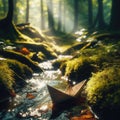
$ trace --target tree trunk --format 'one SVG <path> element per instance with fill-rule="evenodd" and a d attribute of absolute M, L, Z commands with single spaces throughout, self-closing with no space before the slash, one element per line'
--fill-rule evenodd
<path fill-rule="evenodd" d="M 78 28 L 78 15 L 79 11 L 78 13 L 79 10 L 79 6 L 78 8 L 79 4 L 78 6 L 79 0 L 74 0 L 74 26 L 73 31 L 76 31 Z"/>
<path fill-rule="evenodd" d="M 62 21 L 63 25 L 63 32 L 66 32 L 66 25 L 65 27 L 66 23 L 66 16 L 65 18 L 66 14 L 66 9 L 64 8 L 66 8 L 65 4 L 65 0 L 63 2 L 63 23 Z"/>
<path fill-rule="evenodd" d="M 26 3 L 26 23 L 30 22 L 29 21 L 29 0 L 27 0 Z"/>
<path fill-rule="evenodd" d="M 13 0 L 8 0 L 8 12 L 6 17 L 0 21 L 0 37 L 6 40 L 7 39 L 8 39 L 14 42 L 18 37 L 19 39 L 19 36 L 22 38 L 20 35 L 20 33 L 15 26 L 12 21 L 13 17 L 14 6 L 13 5 Z"/>
<path fill-rule="evenodd" d="M 98 27 L 99 29 L 103 29 L 105 26 L 104 18 L 103 7 L 103 0 L 98 0 Z"/>
<path fill-rule="evenodd" d="M 55 30 L 54 25 L 53 12 L 53 5 L 52 0 L 47 0 L 47 5 L 48 17 L 48 21 L 49 29 L 54 32 Z"/>
<path fill-rule="evenodd" d="M 17 2 L 18 1 L 14 0 L 14 10 L 15 8 L 14 17 L 14 23 L 17 24 L 18 20 L 18 11 L 17 6 Z"/>
<path fill-rule="evenodd" d="M 111 14 L 110 27 L 112 30 L 120 30 L 120 0 L 112 0 L 112 7 Z"/>
<path fill-rule="evenodd" d="M 88 0 L 88 25 L 89 27 L 87 28 L 91 28 L 93 24 L 93 7 L 92 0 Z"/>
<path fill-rule="evenodd" d="M 44 13 L 43 6 L 43 0 L 40 0 L 40 7 L 41 5 L 40 9 L 41 13 L 41 18 L 40 16 L 41 20 L 41 29 L 44 30 L 45 28 Z"/>
<path fill-rule="evenodd" d="M 12 23 L 13 13 L 14 6 L 13 5 L 13 0 L 8 0 L 8 12 L 6 18 L 5 18 L 0 21 L 0 28 L 4 29 L 2 30 L 6 29 L 6 30 L 11 28 L 8 27 L 10 27 Z"/>
<path fill-rule="evenodd" d="M 13 11 L 14 7 L 13 0 L 8 0 L 8 5 L 9 3 L 8 9 L 8 13 L 6 19 L 10 22 L 12 22 L 13 17 L 13 13 L 14 9 Z"/>
<path fill-rule="evenodd" d="M 62 9 L 62 2 L 63 1 L 59 0 L 59 10 L 58 23 L 58 31 L 61 31 L 61 27 L 62 17 L 61 13 Z"/>

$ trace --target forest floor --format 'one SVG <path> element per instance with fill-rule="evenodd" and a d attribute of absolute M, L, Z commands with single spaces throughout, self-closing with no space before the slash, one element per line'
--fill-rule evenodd
<path fill-rule="evenodd" d="M 10 76 L 8 76 L 10 83 L 11 86 L 9 86 L 3 73 L 1 73 L 1 81 L 7 86 L 7 91 L 6 88 L 6 87 L 0 86 L 1 88 L 0 89 L 6 91 L 8 96 L 8 92 L 14 96 L 15 95 L 14 82 L 18 83 L 20 85 L 21 81 L 13 81 L 21 75 L 24 79 L 30 75 L 32 75 L 31 68 L 35 73 L 35 70 L 43 71 L 37 67 L 37 62 L 42 62 L 47 60 L 56 59 L 58 55 L 69 55 L 74 56 L 70 59 L 64 59 L 57 61 L 57 68 L 61 68 L 60 69 L 64 75 L 68 76 L 71 80 L 76 80 L 76 82 L 80 82 L 82 80 L 86 79 L 90 79 L 92 73 L 96 73 L 99 71 L 103 70 L 107 67 L 110 67 L 119 66 L 120 61 L 119 56 L 120 58 L 120 46 L 119 48 L 120 43 L 119 41 L 120 37 L 120 33 L 106 32 L 108 31 L 98 32 L 94 32 L 90 34 L 89 33 L 88 31 L 78 31 L 78 34 L 68 34 L 60 33 L 56 35 L 48 35 L 48 33 L 42 32 L 45 34 L 38 34 L 40 33 L 31 27 L 29 26 L 22 29 L 18 28 L 22 33 L 30 37 L 30 39 L 25 41 L 18 41 L 14 43 L 9 40 L 7 40 L 3 43 L 8 45 L 6 45 L 6 47 L 10 46 L 18 48 L 14 50 L 1 50 L 0 48 L 0 57 L 3 58 L 3 57 L 8 58 L 6 63 L 8 66 L 4 64 L 4 60 L 1 60 L 1 65 L 4 65 L 5 69 L 5 71 L 7 67 L 10 68 L 10 72 L 6 71 L 6 74 L 8 72 Z M 79 115 L 75 116 L 70 115 L 68 116 L 70 120 L 97 120 L 97 119 L 94 113 L 89 109 L 86 109 L 81 111 Z M 13 55 L 15 57 L 17 61 L 21 62 L 19 63 L 18 63 L 14 61 L 9 61 L 9 59 L 13 59 Z M 24 63 L 29 66 L 27 67 L 22 64 L 19 64 L 22 63 L 22 62 L 26 62 Z M 17 77 L 15 74 L 13 75 L 12 71 L 15 71 L 16 74 L 17 72 Z M 0 71 L 4 70 L 1 66 Z M 19 78 L 19 80 L 21 80 L 20 77 Z"/>

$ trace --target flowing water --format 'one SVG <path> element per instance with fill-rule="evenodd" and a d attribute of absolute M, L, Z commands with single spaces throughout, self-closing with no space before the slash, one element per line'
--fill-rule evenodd
<path fill-rule="evenodd" d="M 9 105 L 8 107 L 3 109 L 4 110 L 0 110 L 0 120 L 51 120 L 50 118 L 52 114 L 52 102 L 46 85 L 48 84 L 52 86 L 58 85 L 59 87 L 59 84 L 63 84 L 63 87 L 65 82 L 61 77 L 61 72 L 58 70 L 54 70 L 51 64 L 51 61 L 47 61 L 40 64 L 40 67 L 45 71 L 40 74 L 34 73 L 32 78 L 29 80 L 27 80 L 27 86 L 25 86 L 22 90 L 18 90 L 16 97 L 14 99 L 10 99 L 9 101 Z M 66 111 L 63 111 L 58 117 L 53 120 L 68 120 Z"/>

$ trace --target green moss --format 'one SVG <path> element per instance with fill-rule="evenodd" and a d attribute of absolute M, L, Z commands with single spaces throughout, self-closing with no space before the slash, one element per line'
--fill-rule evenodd
<path fill-rule="evenodd" d="M 13 89 L 13 84 L 15 83 L 14 78 L 14 72 L 10 69 L 8 65 L 3 62 L 5 61 L 2 62 L 1 60 L 0 65 L 0 85 L 2 85 L 7 89 Z"/>
<path fill-rule="evenodd" d="M 42 71 L 40 67 L 34 62 L 30 59 L 24 55 L 17 52 L 4 50 L 0 50 L 0 55 L 6 58 L 8 58 L 16 60 L 26 65 L 31 68 L 34 72 L 41 72 Z"/>
<path fill-rule="evenodd" d="M 18 80 L 18 77 L 20 79 L 21 77 L 23 81 L 24 80 L 28 78 L 31 78 L 33 73 L 32 69 L 27 66 L 28 65 L 23 64 L 20 62 L 16 60 L 12 60 L 8 59 L 4 61 L 4 63 L 5 61 L 7 65 L 8 63 L 9 68 L 13 70 L 15 74 L 15 78 L 16 76 Z"/>
<path fill-rule="evenodd" d="M 86 88 L 87 98 L 90 104 L 94 107 L 96 106 L 96 109 L 105 109 L 103 108 L 112 109 L 119 109 L 120 107 L 120 101 L 119 103 L 120 97 L 120 88 L 119 90 L 120 86 L 120 66 L 112 66 L 114 67 L 106 68 L 102 71 L 98 72 L 97 74 L 93 74 L 93 75 L 88 82 Z"/>
<path fill-rule="evenodd" d="M 48 45 L 43 43 L 39 44 L 27 43 L 20 43 L 17 45 L 22 45 L 22 46 L 27 48 L 32 52 L 38 52 L 36 53 L 41 52 L 42 52 L 46 58 L 47 59 L 53 59 L 57 57 L 57 55 L 51 46 Z"/>
<path fill-rule="evenodd" d="M 6 60 L 1 61 L 1 66 L 0 70 L 1 74 L 0 73 L 1 77 L 1 80 L 4 81 L 4 85 L 8 88 L 12 88 L 13 87 L 13 83 L 15 83 L 19 85 L 23 85 L 25 84 L 25 80 L 28 78 L 31 78 L 33 73 L 33 71 L 26 65 L 19 62 L 15 60 L 6 59 Z M 4 69 L 5 71 L 5 72 L 3 71 Z M 2 67 L 3 65 L 3 69 Z"/>
<path fill-rule="evenodd" d="M 28 78 L 31 78 L 32 76 L 33 71 L 26 65 L 19 62 L 15 60 L 7 59 L 3 59 L 5 60 L 0 60 L 0 98 L 1 100 L 13 94 L 11 94 L 12 91 L 16 91 L 16 86 L 18 90 L 18 87 L 22 88 L 23 87 L 26 85 L 26 81 L 24 81 Z"/>
<path fill-rule="evenodd" d="M 91 75 L 92 72 L 96 72 L 101 69 L 101 70 L 107 67 L 109 67 L 113 65 L 116 65 L 120 63 L 120 58 L 119 54 L 120 55 L 119 51 L 120 51 L 119 43 L 115 44 L 106 44 L 108 45 L 101 44 L 96 47 L 91 48 L 87 48 L 83 50 L 76 51 L 76 55 L 75 53 L 73 59 L 66 62 L 60 67 L 62 71 L 63 75 L 65 75 L 69 77 L 69 79 L 74 80 L 80 81 L 80 80 L 84 79 L 88 79 Z"/>
<path fill-rule="evenodd" d="M 91 59 L 90 59 L 86 57 L 78 57 L 80 58 L 75 58 L 71 60 L 69 60 L 66 62 L 61 66 L 61 70 L 65 71 L 64 75 L 67 76 L 68 76 L 69 79 L 73 80 L 78 82 L 84 80 L 84 79 L 88 79 L 91 75 L 92 72 L 97 70 L 96 69 L 96 68 L 92 63 Z"/>

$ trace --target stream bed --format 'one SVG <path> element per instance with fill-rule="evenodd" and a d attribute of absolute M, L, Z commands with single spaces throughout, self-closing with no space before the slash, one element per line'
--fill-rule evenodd
<path fill-rule="evenodd" d="M 21 90 L 18 89 L 18 91 L 16 96 L 14 99 L 10 99 L 9 102 L 9 106 L 8 106 L 2 110 L 0 110 L 0 120 L 68 120 L 70 119 L 66 116 L 69 114 L 69 111 L 65 111 L 63 110 L 60 114 L 60 115 L 53 119 L 50 118 L 52 114 L 52 102 L 47 88 L 47 84 L 51 85 L 52 86 L 59 86 L 59 84 L 63 87 L 65 83 L 65 80 L 63 79 L 62 78 L 60 70 L 54 70 L 52 66 L 51 61 L 47 61 L 40 64 L 39 63 L 40 67 L 45 71 L 40 74 L 34 73 L 32 78 L 29 80 L 27 80 L 27 85 Z"/>

